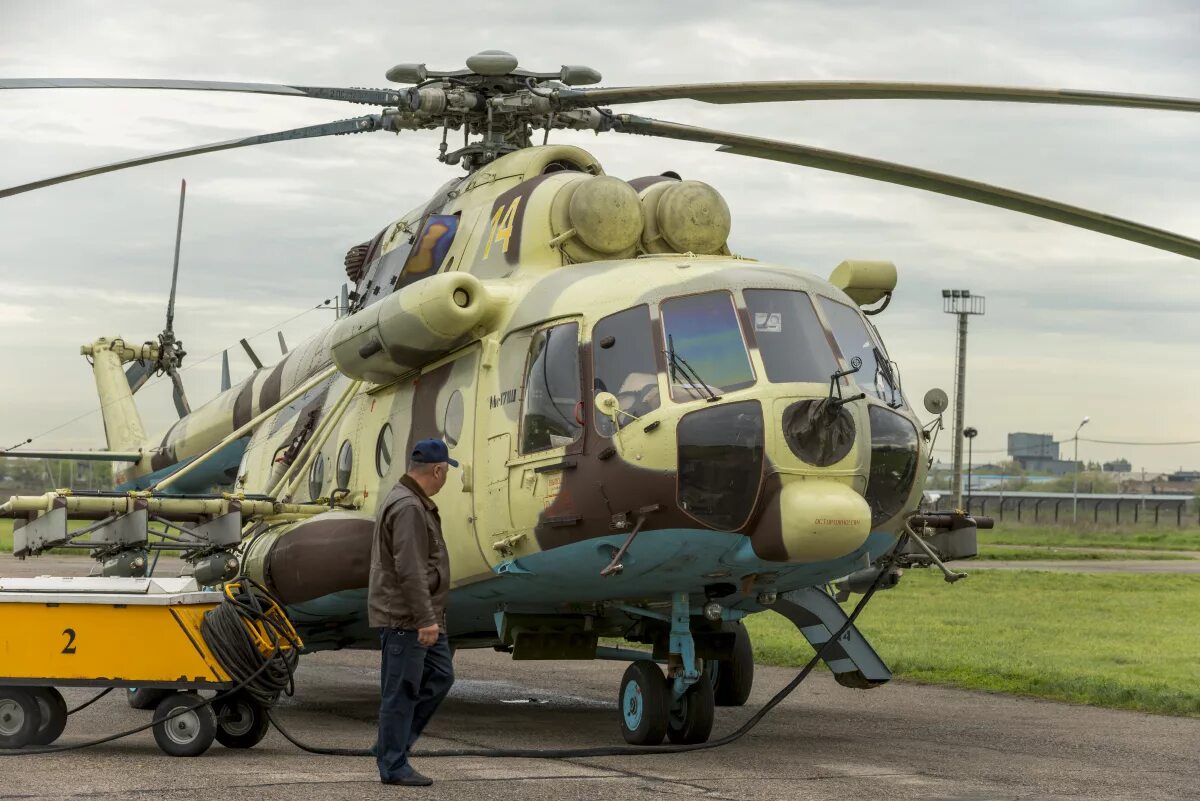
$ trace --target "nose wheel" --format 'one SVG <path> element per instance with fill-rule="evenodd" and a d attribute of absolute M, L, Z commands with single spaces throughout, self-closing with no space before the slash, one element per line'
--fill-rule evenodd
<path fill-rule="evenodd" d="M 706 679 L 692 683 L 682 695 L 675 698 L 673 692 L 674 680 L 667 678 L 657 664 L 649 660 L 640 660 L 629 665 L 621 681 L 618 697 L 622 735 L 626 742 L 635 745 L 660 745 L 665 738 L 676 744 L 690 744 L 706 742 L 710 736 L 715 716 L 715 699 L 712 681 Z"/>

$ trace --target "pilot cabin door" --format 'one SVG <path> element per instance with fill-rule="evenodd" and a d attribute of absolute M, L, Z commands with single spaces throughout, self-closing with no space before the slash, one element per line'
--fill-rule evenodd
<path fill-rule="evenodd" d="M 528 339 L 517 429 L 509 461 L 509 501 L 514 533 L 533 538 L 537 526 L 567 526 L 576 524 L 578 520 L 567 480 L 574 468 L 583 444 L 585 414 L 580 369 L 579 320 L 557 320 L 532 330 Z"/>

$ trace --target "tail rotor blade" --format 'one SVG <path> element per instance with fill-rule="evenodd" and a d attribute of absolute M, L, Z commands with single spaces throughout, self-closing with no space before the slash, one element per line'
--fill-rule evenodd
<path fill-rule="evenodd" d="M 222 351 L 221 380 L 220 390 L 223 392 L 231 389 L 231 381 L 229 361 L 228 350 Z"/>
<path fill-rule="evenodd" d="M 171 286 L 170 290 L 166 320 L 165 333 L 173 336 L 173 321 L 179 264 L 182 228 L 186 193 L 186 180 L 181 180 L 181 186 L 173 266 Z"/>
<path fill-rule="evenodd" d="M 136 393 L 146 382 L 154 369 L 153 362 L 141 361 L 135 361 L 126 369 L 126 377 L 128 381 L 131 393 Z"/>
<path fill-rule="evenodd" d="M 281 351 L 281 355 L 286 355 L 288 352 L 288 348 L 284 336 L 280 330 L 277 335 Z"/>
<path fill-rule="evenodd" d="M 187 416 L 191 413 L 190 405 L 187 399 L 181 378 L 177 370 L 171 366 L 169 373 L 173 386 L 173 400 L 178 414 L 180 418 Z"/>

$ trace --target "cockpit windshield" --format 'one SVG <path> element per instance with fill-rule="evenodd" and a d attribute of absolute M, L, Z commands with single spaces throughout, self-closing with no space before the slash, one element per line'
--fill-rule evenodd
<path fill-rule="evenodd" d="M 856 356 L 862 359 L 861 369 L 851 377 L 860 388 L 893 406 L 899 406 L 903 404 L 899 380 L 893 365 L 884 352 L 881 344 L 869 330 L 857 310 L 829 298 L 821 297 L 820 303 L 839 348 L 848 363 Z"/>
<path fill-rule="evenodd" d="M 680 402 L 699 399 L 707 399 L 722 392 L 735 390 L 752 385 L 755 379 L 731 295 L 727 292 L 717 291 L 665 300 L 660 306 L 667 354 L 669 384 L 672 399 Z"/>
<path fill-rule="evenodd" d="M 752 320 L 754 334 L 769 380 L 776 383 L 795 382 L 817 382 L 828 384 L 831 375 L 840 369 L 837 363 L 826 333 L 817 317 L 809 295 L 801 291 L 781 290 L 746 289 L 742 291 Z"/>

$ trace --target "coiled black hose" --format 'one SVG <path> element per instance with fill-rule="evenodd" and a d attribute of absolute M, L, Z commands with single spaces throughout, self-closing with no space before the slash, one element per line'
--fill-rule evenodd
<path fill-rule="evenodd" d="M 294 673 L 299 656 L 300 646 L 285 625 L 268 612 L 276 603 L 265 588 L 248 578 L 243 577 L 227 584 L 225 601 L 204 614 L 201 624 L 201 632 L 205 642 L 223 669 L 242 690 L 267 709 L 274 704 L 281 694 L 292 695 L 294 691 Z M 266 635 L 270 647 L 265 655 L 251 633 L 255 629 Z"/>

